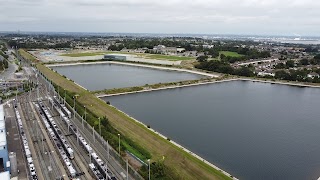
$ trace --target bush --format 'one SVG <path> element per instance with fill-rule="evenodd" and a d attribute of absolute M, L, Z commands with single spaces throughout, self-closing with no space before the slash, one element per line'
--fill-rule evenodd
<path fill-rule="evenodd" d="M 101 134 L 105 139 L 109 140 L 109 144 L 115 149 L 118 149 L 118 135 L 116 134 L 121 133 L 111 125 L 107 117 L 103 117 L 102 116 L 100 126 L 101 124 Z M 137 151 L 141 154 L 147 159 L 151 159 L 151 154 L 146 150 L 135 142 L 128 138 L 124 136 L 121 136 L 121 151 L 123 151 L 127 150 L 124 145 L 125 144 L 129 145 L 131 147 Z M 99 123 L 98 116 L 97 116 L 92 112 L 88 109 L 86 109 L 86 119 L 88 123 L 92 126 L 98 131 L 99 127 Z M 66 99 L 67 103 L 73 106 L 74 102 L 73 97 L 75 93 L 67 91 L 66 92 Z M 80 115 L 84 115 L 85 110 L 83 105 L 76 101 L 76 110 Z M 59 92 L 61 97 L 64 97 L 64 91 L 60 91 Z M 54 84 L 55 89 L 57 90 L 58 86 Z M 63 88 L 59 87 L 60 89 L 61 90 Z"/>

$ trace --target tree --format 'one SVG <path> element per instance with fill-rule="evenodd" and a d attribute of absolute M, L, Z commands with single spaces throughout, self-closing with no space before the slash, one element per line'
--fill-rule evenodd
<path fill-rule="evenodd" d="M 284 63 L 279 63 L 274 67 L 277 69 L 284 69 L 285 67 Z"/>
<path fill-rule="evenodd" d="M 219 57 L 219 51 L 216 50 L 212 48 L 208 50 L 208 55 L 211 55 L 212 58 L 216 58 Z"/>
<path fill-rule="evenodd" d="M 316 48 L 314 48 L 310 46 L 306 48 L 305 51 L 306 52 L 318 52 L 318 49 Z"/>
<path fill-rule="evenodd" d="M 276 71 L 275 74 L 275 78 L 278 79 L 282 79 L 289 80 L 290 78 L 290 74 L 283 70 L 278 70 L 280 71 Z"/>
<path fill-rule="evenodd" d="M 318 54 L 315 56 L 314 57 L 310 62 L 311 64 L 316 65 L 320 64 L 320 54 Z"/>
<path fill-rule="evenodd" d="M 220 54 L 220 58 L 221 60 L 225 60 L 226 58 L 227 57 L 223 54 Z"/>
<path fill-rule="evenodd" d="M 309 60 L 304 58 L 304 60 L 303 58 L 300 62 L 301 65 L 309 65 Z"/>
<path fill-rule="evenodd" d="M 294 66 L 295 64 L 293 60 L 288 60 L 286 63 L 286 67 L 289 68 L 295 67 Z"/>
<path fill-rule="evenodd" d="M 101 121 L 101 125 L 105 126 L 103 127 L 108 127 L 109 125 L 109 121 L 107 117 L 105 116 L 100 119 Z"/>
<path fill-rule="evenodd" d="M 250 77 L 254 76 L 254 73 L 249 67 L 243 66 L 241 68 L 237 69 L 235 74 L 242 76 Z"/>
<path fill-rule="evenodd" d="M 316 54 L 318 55 L 314 56 L 314 59 L 319 60 L 320 60 L 320 54 Z"/>
<path fill-rule="evenodd" d="M 207 61 L 208 57 L 209 56 L 201 56 L 197 57 L 197 59 L 198 62 L 203 62 Z"/>

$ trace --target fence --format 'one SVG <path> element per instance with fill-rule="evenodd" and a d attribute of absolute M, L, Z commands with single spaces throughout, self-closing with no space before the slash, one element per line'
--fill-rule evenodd
<path fill-rule="evenodd" d="M 50 81 L 43 75 L 41 74 L 43 78 L 47 83 L 48 87 L 48 91 L 49 93 L 51 89 L 52 90 L 54 95 L 56 95 L 59 99 L 63 101 L 68 109 L 69 109 L 73 116 L 74 117 L 70 118 L 71 121 L 78 120 L 78 123 L 81 123 L 82 128 L 88 130 L 88 132 L 92 132 L 92 135 L 95 142 L 100 144 L 100 146 L 104 148 L 104 150 L 108 152 L 108 159 L 111 158 L 116 162 L 121 165 L 124 170 L 127 170 L 128 174 L 130 174 L 133 179 L 139 180 L 143 180 L 144 178 L 123 158 L 121 156 L 116 150 L 111 147 L 105 139 L 101 136 L 97 132 L 91 125 L 87 123 L 83 117 L 76 111 L 74 111 L 73 107 L 66 102 L 56 91 L 54 87 Z"/>

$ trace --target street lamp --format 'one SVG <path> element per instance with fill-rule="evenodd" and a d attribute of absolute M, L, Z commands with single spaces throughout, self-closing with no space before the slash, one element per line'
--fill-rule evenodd
<path fill-rule="evenodd" d="M 64 104 L 65 106 L 66 98 L 66 89 L 64 89 Z"/>
<path fill-rule="evenodd" d="M 102 118 L 98 117 L 99 121 L 99 133 L 101 137 L 101 119 Z"/>
<path fill-rule="evenodd" d="M 86 106 L 84 106 L 85 110 L 85 115 L 84 113 L 85 121 L 87 121 L 86 118 Z"/>
<path fill-rule="evenodd" d="M 75 119 L 75 99 L 80 95 L 77 94 L 73 96 L 74 102 L 74 109 L 73 107 L 74 111 L 74 121 Z"/>
<path fill-rule="evenodd" d="M 120 134 L 118 134 L 119 140 L 119 157 L 120 155 Z"/>
<path fill-rule="evenodd" d="M 84 106 L 85 110 L 84 115 L 85 121 L 87 121 L 86 118 L 86 106 Z M 82 126 L 84 129 L 83 119 L 82 117 Z"/>
<path fill-rule="evenodd" d="M 150 159 L 148 159 L 148 179 L 150 180 L 151 179 L 150 176 Z"/>

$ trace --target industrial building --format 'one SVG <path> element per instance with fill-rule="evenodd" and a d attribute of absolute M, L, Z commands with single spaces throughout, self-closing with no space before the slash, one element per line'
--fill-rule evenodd
<path fill-rule="evenodd" d="M 107 60 L 111 60 L 112 61 L 113 60 L 120 61 L 124 61 L 128 58 L 127 57 L 123 55 L 119 55 L 107 54 L 108 55 L 104 55 L 104 59 Z"/>
<path fill-rule="evenodd" d="M 6 134 L 5 123 L 4 108 L 2 103 L 0 106 L 0 172 L 8 171 L 10 170 L 10 166 L 8 152 L 7 145 Z"/>

